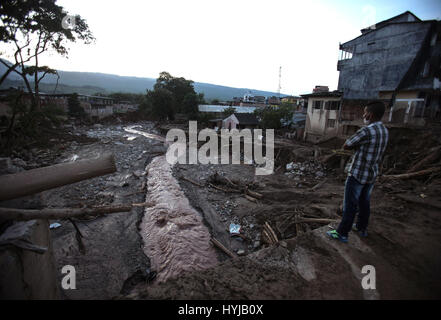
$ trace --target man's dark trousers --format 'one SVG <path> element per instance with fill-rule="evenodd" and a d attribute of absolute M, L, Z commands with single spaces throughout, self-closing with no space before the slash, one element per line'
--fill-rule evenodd
<path fill-rule="evenodd" d="M 341 236 L 347 237 L 350 230 L 351 230 L 357 211 L 359 212 L 356 226 L 358 230 L 365 230 L 367 229 L 370 212 L 370 197 L 374 184 L 360 184 L 353 176 L 348 176 L 345 185 L 343 208 L 343 217 L 337 231 Z"/>

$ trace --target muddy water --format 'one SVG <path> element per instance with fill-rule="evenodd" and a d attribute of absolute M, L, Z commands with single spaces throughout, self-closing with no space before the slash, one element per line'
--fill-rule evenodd
<path fill-rule="evenodd" d="M 171 165 L 167 163 L 165 156 L 161 156 L 153 159 L 147 168 L 148 176 L 148 191 L 146 199 L 152 206 L 147 208 L 142 222 L 140 226 L 144 244 L 144 252 L 151 258 L 152 267 L 158 272 L 157 281 L 161 282 L 178 276 L 184 271 L 189 270 L 193 271 L 214 267 L 218 262 L 216 253 L 210 243 L 210 233 L 204 224 L 200 215 L 189 203 L 175 178 L 172 176 Z"/>
<path fill-rule="evenodd" d="M 166 140 L 162 137 L 158 135 L 134 129 L 136 128 L 143 127 L 139 125 L 132 125 L 134 126 L 129 126 L 124 128 L 125 131 L 130 133 L 137 134 L 141 135 L 147 138 L 159 141 L 164 141 Z"/>

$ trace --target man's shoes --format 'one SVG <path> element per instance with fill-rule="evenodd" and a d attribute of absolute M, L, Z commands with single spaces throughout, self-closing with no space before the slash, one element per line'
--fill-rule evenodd
<path fill-rule="evenodd" d="M 348 241 L 348 237 L 342 236 L 335 230 L 330 230 L 332 231 L 328 231 L 325 233 L 333 239 L 336 239 L 341 241 L 342 242 L 347 243 Z"/>
<path fill-rule="evenodd" d="M 358 232 L 361 237 L 367 237 L 368 235 L 367 230 L 361 230 L 356 227 L 356 224 L 353 224 L 352 230 Z"/>

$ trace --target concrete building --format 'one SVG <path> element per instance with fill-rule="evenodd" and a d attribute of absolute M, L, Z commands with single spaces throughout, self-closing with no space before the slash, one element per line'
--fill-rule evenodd
<path fill-rule="evenodd" d="M 339 134 L 339 116 L 341 103 L 342 93 L 338 91 L 329 92 L 323 91 L 319 91 L 308 94 L 300 95 L 305 99 L 307 99 L 307 105 L 306 122 L 304 135 L 304 139 L 311 142 L 316 142 L 324 138 L 336 136 Z"/>
<path fill-rule="evenodd" d="M 441 22 L 434 20 L 423 21 L 407 10 L 404 13 L 361 30 L 361 35 L 340 45 L 340 58 L 337 64 L 337 70 L 340 71 L 338 86 L 338 90 L 343 92 L 340 123 L 342 127 L 341 133 L 346 135 L 352 133 L 362 125 L 361 118 L 363 107 L 368 101 L 377 100 L 385 102 L 387 109 L 383 121 L 391 125 L 423 125 L 430 121 L 439 121 L 440 117 L 441 39 Z"/>
<path fill-rule="evenodd" d="M 94 117 L 100 119 L 115 113 L 124 113 L 138 110 L 138 105 L 134 105 L 127 101 L 121 101 L 119 102 L 112 98 L 101 96 L 82 95 L 77 94 L 80 105 L 89 116 L 93 118 Z M 63 110 L 66 113 L 68 113 L 68 100 L 73 94 L 52 94 L 41 92 L 39 94 L 41 108 L 42 107 L 52 105 L 56 106 Z M 23 103 L 30 105 L 31 101 L 30 96 L 27 92 L 23 92 L 18 89 L 12 88 L 4 90 L 0 90 L 0 115 L 11 116 L 12 112 L 7 104 L 7 96 L 18 92 L 22 92 L 23 99 Z"/>

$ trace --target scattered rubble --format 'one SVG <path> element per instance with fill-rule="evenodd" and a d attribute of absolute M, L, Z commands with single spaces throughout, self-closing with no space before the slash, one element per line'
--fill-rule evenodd
<path fill-rule="evenodd" d="M 68 299 L 110 298 L 122 293 L 125 298 L 146 299 L 195 299 L 239 299 L 366 298 L 362 291 L 356 270 L 363 265 L 372 264 L 377 268 L 378 282 L 377 298 L 431 298 L 440 296 L 441 288 L 438 273 L 441 263 L 439 256 L 441 220 L 439 216 L 440 168 L 439 132 L 424 138 L 424 132 L 391 132 L 391 141 L 382 170 L 387 178 L 378 180 L 372 195 L 372 213 L 368 239 L 361 239 L 351 233 L 349 245 L 342 247 L 324 237 L 325 231 L 340 221 L 345 176 L 343 169 L 351 155 L 329 146 L 280 141 L 276 142 L 276 173 L 269 176 L 254 176 L 254 165 L 174 165 L 171 172 L 189 203 L 209 232 L 207 243 L 216 251 L 218 261 L 209 268 L 195 272 L 190 267 L 177 276 L 162 280 L 173 264 L 152 264 L 149 256 L 142 253 L 141 246 L 153 244 L 140 238 L 138 225 L 144 215 L 143 207 L 134 207 L 130 213 L 118 213 L 103 217 L 95 215 L 73 219 L 75 225 L 53 220 L 51 232 L 57 268 L 69 264 L 78 266 L 78 291 L 65 293 Z M 40 206 L 51 208 L 69 207 L 78 209 L 102 205 L 113 206 L 142 202 L 155 188 L 147 182 L 155 175 L 144 170 L 153 158 L 164 154 L 166 150 L 152 124 L 145 122 L 136 123 L 141 127 L 127 126 L 115 120 L 117 123 L 98 126 L 75 126 L 80 141 L 55 140 L 52 148 L 37 148 L 17 153 L 6 159 L 0 159 L 1 169 L 8 171 L 25 170 L 55 162 L 78 161 L 110 150 L 115 154 L 118 172 L 42 193 Z M 168 207 L 165 220 L 157 219 L 158 227 L 175 219 L 176 212 Z M 82 233 L 81 244 L 77 241 L 77 228 Z M 162 245 L 167 248 L 173 244 L 171 240 Z M 341 285 L 342 275 L 347 281 Z M 180 231 L 186 233 L 187 225 Z M 57 222 L 63 227 L 54 227 Z"/>

